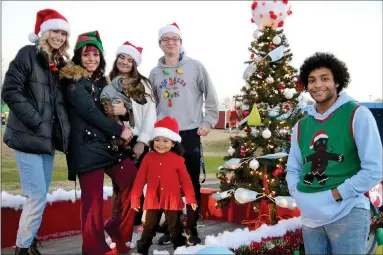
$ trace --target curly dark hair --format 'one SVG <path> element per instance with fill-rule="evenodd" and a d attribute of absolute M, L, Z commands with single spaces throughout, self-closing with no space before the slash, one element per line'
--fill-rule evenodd
<path fill-rule="evenodd" d="M 170 151 L 171 151 L 175 153 L 180 156 L 183 156 L 185 152 L 184 148 L 181 143 L 177 142 L 174 142 L 173 141 L 174 145 Z M 150 141 L 149 144 L 150 150 L 153 151 L 154 151 L 154 141 Z"/>
<path fill-rule="evenodd" d="M 92 76 L 92 78 L 95 78 L 103 75 L 105 71 L 106 63 L 103 52 L 99 50 L 98 49 L 100 56 L 100 61 L 99 65 L 97 69 Z M 85 47 L 90 47 L 88 46 L 96 47 L 92 44 L 88 44 L 74 51 L 74 54 L 72 58 L 72 62 L 76 65 L 80 65 L 81 67 L 81 57 L 82 49 Z"/>
<path fill-rule="evenodd" d="M 304 85 L 305 90 L 307 90 L 308 84 L 308 79 L 309 75 L 313 70 L 321 68 L 326 68 L 330 69 L 333 75 L 335 83 L 339 85 L 337 88 L 338 95 L 342 89 L 347 88 L 350 81 L 350 75 L 347 68 L 346 64 L 342 61 L 336 58 L 333 54 L 329 53 L 317 52 L 312 56 L 306 59 L 303 63 L 300 68 L 300 80 Z"/>

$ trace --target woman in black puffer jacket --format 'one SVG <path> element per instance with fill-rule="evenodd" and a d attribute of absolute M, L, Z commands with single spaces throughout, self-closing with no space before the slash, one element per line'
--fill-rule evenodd
<path fill-rule="evenodd" d="M 129 198 L 131 189 L 136 175 L 137 169 L 124 153 L 112 150 L 111 140 L 121 138 L 128 141 L 133 137 L 132 130 L 111 120 L 103 113 L 103 109 L 100 103 L 100 95 L 101 91 L 107 83 L 104 76 L 105 64 L 102 43 L 97 31 L 82 34 L 78 37 L 72 62 L 61 70 L 61 85 L 66 88 L 66 98 L 68 102 L 68 111 L 71 128 L 69 150 L 67 157 L 69 179 L 75 181 L 78 175 L 81 188 L 81 205 L 82 253 L 95 255 L 102 254 L 113 254 L 117 252 L 110 249 L 105 241 L 103 215 L 103 193 L 104 173 L 110 176 L 113 181 L 117 184 L 121 192 L 115 216 L 105 228 L 120 253 L 127 253 L 129 249 L 121 237 L 120 226 L 121 222 L 130 222 L 133 229 L 134 214 L 129 214 L 130 210 Z M 119 106 L 126 113 L 123 103 Z"/>
<path fill-rule="evenodd" d="M 10 112 L 4 135 L 4 143 L 14 150 L 19 173 L 20 181 L 24 193 L 27 197 L 23 206 L 23 210 L 20 220 L 16 243 L 16 254 L 40 254 L 37 250 L 37 244 L 35 236 L 39 228 L 46 203 L 47 192 L 51 182 L 55 150 L 67 152 L 70 128 L 65 107 L 63 92 L 58 82 L 59 67 L 66 65 L 63 57 L 69 57 L 67 53 L 68 48 L 69 24 L 64 16 L 53 10 L 47 9 L 37 12 L 35 37 L 33 41 L 37 45 L 29 45 L 20 49 L 15 58 L 10 64 L 4 80 L 2 91 L 2 99 L 8 105 Z M 42 35 L 41 39 L 37 35 L 40 31 Z"/>

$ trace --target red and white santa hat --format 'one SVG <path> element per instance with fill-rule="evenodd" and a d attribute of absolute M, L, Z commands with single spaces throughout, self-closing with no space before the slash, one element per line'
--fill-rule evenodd
<path fill-rule="evenodd" d="M 143 48 L 142 47 L 138 47 L 132 44 L 128 41 L 127 40 L 124 44 L 119 47 L 116 54 L 117 56 L 121 54 L 126 54 L 132 57 L 138 66 L 139 66 L 142 60 L 142 52 Z"/>
<path fill-rule="evenodd" d="M 61 30 L 65 31 L 69 36 L 70 32 L 70 26 L 66 18 L 62 15 L 56 11 L 52 9 L 45 9 L 38 12 L 37 13 L 36 18 L 35 29 L 34 33 L 30 33 L 29 36 L 29 40 L 34 43 L 40 39 L 38 35 L 39 33 L 44 34 L 44 32 L 51 30 Z"/>
<path fill-rule="evenodd" d="M 176 22 L 172 22 L 174 23 L 165 26 L 161 28 L 160 28 L 158 37 L 158 41 L 159 39 L 160 41 L 164 34 L 172 32 L 173 33 L 177 34 L 181 39 L 182 41 L 182 35 L 180 31 L 179 27 Z M 183 46 L 181 46 L 180 51 L 181 54 L 185 53 Z"/>
<path fill-rule="evenodd" d="M 158 40 L 160 40 L 164 34 L 169 33 L 171 32 L 177 34 L 182 40 L 182 36 L 178 25 L 174 22 L 174 23 L 167 25 L 161 28 L 160 27 L 159 33 Z"/>
<path fill-rule="evenodd" d="M 176 119 L 168 116 L 167 116 L 162 119 L 156 122 L 154 126 L 154 129 L 151 135 L 151 140 L 152 140 L 157 137 L 162 136 L 160 137 L 165 137 L 175 142 L 181 142 L 181 138 L 179 134 L 179 127 L 178 123 Z"/>
<path fill-rule="evenodd" d="M 310 148 L 311 149 L 312 149 L 316 141 L 322 138 L 324 138 L 328 139 L 328 137 L 323 130 L 318 131 L 314 136 L 313 135 L 312 142 Z"/>

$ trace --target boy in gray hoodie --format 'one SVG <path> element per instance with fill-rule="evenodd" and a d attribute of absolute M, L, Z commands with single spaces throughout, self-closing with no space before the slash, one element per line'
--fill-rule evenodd
<path fill-rule="evenodd" d="M 201 198 L 199 177 L 200 173 L 201 145 L 200 136 L 206 136 L 218 121 L 218 103 L 216 91 L 204 66 L 198 61 L 186 56 L 182 48 L 182 37 L 179 28 L 175 22 L 160 29 L 158 38 L 160 48 L 164 51 L 164 56 L 159 59 L 158 64 L 150 73 L 149 78 L 157 98 L 157 119 L 161 119 L 166 116 L 170 116 L 176 118 L 179 124 L 182 143 L 185 149 L 185 163 L 193 184 L 198 206 Z M 201 242 L 197 232 L 197 223 L 199 212 L 198 207 L 195 212 L 190 206 L 187 206 L 187 224 L 186 228 L 187 240 L 189 245 L 195 245 Z M 169 239 L 170 237 L 166 235 L 159 239 Z M 201 110 L 205 102 L 205 113 Z"/>

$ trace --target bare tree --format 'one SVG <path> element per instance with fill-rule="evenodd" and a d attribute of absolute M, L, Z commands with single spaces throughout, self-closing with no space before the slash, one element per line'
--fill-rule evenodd
<path fill-rule="evenodd" d="M 220 102 L 220 107 L 223 108 L 230 108 L 232 104 L 232 100 L 233 102 L 232 98 L 227 96 L 228 97 L 223 98 Z"/>

